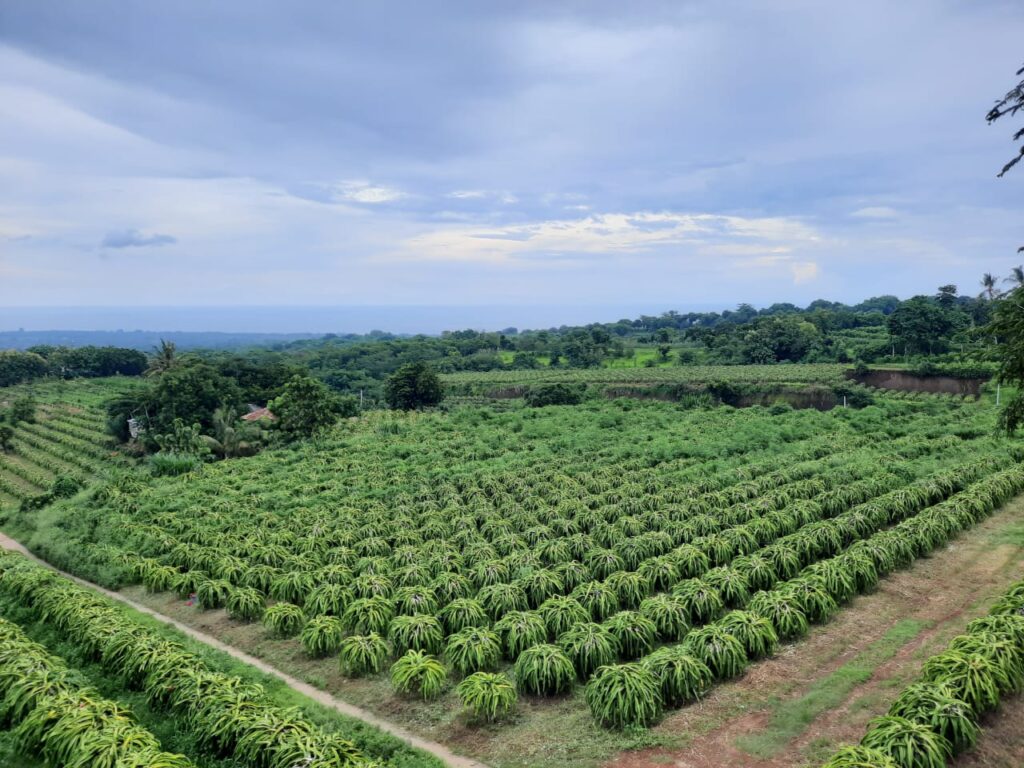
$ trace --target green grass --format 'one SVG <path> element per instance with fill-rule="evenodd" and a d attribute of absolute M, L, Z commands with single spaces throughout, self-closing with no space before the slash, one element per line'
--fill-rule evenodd
<path fill-rule="evenodd" d="M 769 722 L 765 730 L 740 737 L 734 743 L 748 754 L 767 759 L 779 753 L 794 739 L 801 735 L 811 722 L 823 713 L 840 705 L 856 687 L 870 679 L 878 666 L 894 657 L 901 648 L 930 626 L 930 622 L 908 619 L 898 622 L 882 637 L 851 660 L 817 681 L 800 698 L 778 702 L 773 706 Z"/>
<path fill-rule="evenodd" d="M 996 533 L 991 540 L 994 545 L 1010 545 L 1018 547 L 1024 547 L 1024 520 L 1017 521 Z"/>

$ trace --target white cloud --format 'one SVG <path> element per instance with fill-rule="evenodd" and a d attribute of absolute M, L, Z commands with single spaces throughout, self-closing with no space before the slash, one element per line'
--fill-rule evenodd
<path fill-rule="evenodd" d="M 662 247 L 687 243 L 724 253 L 744 253 L 787 252 L 797 243 L 818 243 L 821 239 L 816 231 L 797 219 L 778 217 L 750 218 L 699 213 L 638 212 L 630 213 L 593 214 L 582 218 L 549 220 L 494 228 L 476 226 L 444 227 L 408 239 L 399 251 L 392 253 L 389 258 L 406 261 L 432 260 L 436 261 L 503 262 L 547 256 L 618 254 L 638 253 Z"/>
<path fill-rule="evenodd" d="M 488 193 L 483 190 L 456 190 L 447 194 L 446 197 L 457 199 L 477 199 L 485 197 Z"/>
<path fill-rule="evenodd" d="M 364 180 L 349 180 L 338 183 L 335 188 L 337 198 L 352 202 L 367 204 L 378 204 L 392 202 L 408 196 L 403 192 L 393 188 L 381 185 L 374 185 Z"/>

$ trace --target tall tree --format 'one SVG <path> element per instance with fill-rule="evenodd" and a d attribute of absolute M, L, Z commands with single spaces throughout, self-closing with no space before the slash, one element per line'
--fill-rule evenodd
<path fill-rule="evenodd" d="M 986 118 L 989 125 L 1007 115 L 1013 117 L 1019 112 L 1024 111 L 1024 78 L 1018 84 L 997 101 L 987 114 Z M 1016 156 L 1006 163 L 997 176 L 1001 177 L 1024 158 L 1024 143 L 1022 143 Z M 1012 134 L 1012 141 L 1016 142 L 1024 140 L 1024 126 Z M 1024 66 L 1015 72 L 1017 77 L 1024 75 Z"/>
<path fill-rule="evenodd" d="M 1004 278 L 1003 282 L 1009 283 L 1013 286 L 1011 290 L 1021 287 L 1024 283 L 1024 267 L 1019 265 L 1012 268 L 1010 276 Z"/>
<path fill-rule="evenodd" d="M 984 273 L 980 284 L 983 289 L 979 297 L 992 301 L 1000 295 L 998 287 L 998 279 L 990 273 Z"/>
<path fill-rule="evenodd" d="M 269 403 L 268 407 L 277 419 L 275 425 L 285 439 L 292 440 L 315 436 L 324 432 L 336 423 L 340 417 L 355 415 L 356 406 L 353 398 L 340 399 L 322 382 L 307 376 L 295 375 L 284 387 L 280 395 Z"/>
<path fill-rule="evenodd" d="M 391 408 L 405 410 L 414 410 L 439 404 L 444 396 L 442 385 L 437 375 L 430 366 L 422 362 L 403 365 L 385 383 L 385 399 Z"/>
<path fill-rule="evenodd" d="M 997 100 L 985 117 L 990 125 L 996 121 L 1006 116 L 1015 117 L 1019 111 L 1024 113 L 1024 78 L 1001 98 Z M 1011 141 L 1016 142 L 1022 142 L 1016 155 L 1003 166 L 997 177 L 1001 177 L 1021 161 L 1024 156 L 1024 126 L 1013 132 Z M 1016 71 L 1016 77 L 1024 76 L 1024 66 Z M 1024 246 L 1018 248 L 1018 252 L 1024 252 Z"/>
<path fill-rule="evenodd" d="M 161 339 L 160 344 L 154 348 L 154 354 L 149 366 L 145 372 L 146 376 L 154 376 L 162 374 L 168 371 L 174 366 L 177 361 L 175 343 Z"/>

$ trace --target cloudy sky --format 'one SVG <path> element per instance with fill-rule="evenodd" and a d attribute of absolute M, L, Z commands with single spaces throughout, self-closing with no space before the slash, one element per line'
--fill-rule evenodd
<path fill-rule="evenodd" d="M 0 305 L 234 304 L 627 305 L 664 309 L 921 293 L 951 281 L 973 294 L 982 271 L 1007 272 L 1023 239 L 1024 170 L 997 181 L 994 174 L 1013 153 L 1010 124 L 985 125 L 984 114 L 1023 61 L 1024 5 L 1017 0 L 870 0 L 840 4 L 809 0 L 673 2 L 340 2 L 37 0 L 0 3 Z"/>

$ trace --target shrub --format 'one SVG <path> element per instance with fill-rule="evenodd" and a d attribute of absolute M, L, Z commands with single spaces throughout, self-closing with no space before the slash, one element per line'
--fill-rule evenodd
<path fill-rule="evenodd" d="M 500 641 L 497 635 L 489 630 L 477 627 L 469 627 L 448 637 L 445 649 L 445 658 L 452 667 L 462 675 L 489 669 L 496 665 L 501 654 Z"/>
<path fill-rule="evenodd" d="M 815 623 L 826 623 L 838 610 L 838 605 L 821 579 L 814 576 L 802 576 L 788 582 L 782 590 L 796 599 L 800 608 L 810 622 Z"/>
<path fill-rule="evenodd" d="M 903 718 L 926 726 L 947 739 L 955 752 L 959 753 L 973 746 L 979 734 L 979 730 L 974 713 L 968 704 L 954 697 L 951 690 L 947 686 L 928 683 L 916 683 L 905 688 L 890 708 L 888 715 Z"/>
<path fill-rule="evenodd" d="M 977 715 L 994 708 L 999 704 L 1000 694 L 999 671 L 995 664 L 980 654 L 968 654 L 957 651 L 948 651 L 927 659 L 922 668 L 922 679 L 927 682 L 942 684 L 948 687 L 955 697 L 967 703 Z"/>
<path fill-rule="evenodd" d="M 395 591 L 393 600 L 396 612 L 400 615 L 433 614 L 438 611 L 438 602 L 435 590 L 429 587 L 419 586 L 405 586 Z"/>
<path fill-rule="evenodd" d="M 745 578 L 740 572 L 728 567 L 717 567 L 706 572 L 702 578 L 705 584 L 712 588 L 717 590 L 723 601 L 727 605 L 733 607 L 743 606 L 748 602 L 750 597 L 748 584 Z"/>
<path fill-rule="evenodd" d="M 291 637 L 299 633 L 305 622 L 306 617 L 302 609 L 296 605 L 282 602 L 269 607 L 264 611 L 263 623 L 272 633 L 280 637 Z"/>
<path fill-rule="evenodd" d="M 549 644 L 539 644 L 526 649 L 520 654 L 515 663 L 513 669 L 517 685 L 524 692 L 536 695 L 553 695 L 570 691 L 575 678 L 575 670 L 571 660 L 559 647 Z"/>
<path fill-rule="evenodd" d="M 601 666 L 586 685 L 585 698 L 596 721 L 605 726 L 620 728 L 628 726 L 645 726 L 655 721 L 661 712 L 662 703 L 658 680 L 653 673 L 639 664 L 631 663 Z"/>
<path fill-rule="evenodd" d="M 344 585 L 332 583 L 324 583 L 312 589 L 306 596 L 304 602 L 304 607 L 307 613 L 312 616 L 321 615 L 342 616 L 346 608 L 354 599 L 352 592 Z"/>
<path fill-rule="evenodd" d="M 493 619 L 497 619 L 509 612 L 523 610 L 528 607 L 528 600 L 526 592 L 520 584 L 510 583 L 498 583 L 480 589 L 476 598 L 481 604 L 485 610 Z"/>
<path fill-rule="evenodd" d="M 234 587 L 229 592 L 226 603 L 228 613 L 233 619 L 245 621 L 256 621 L 262 617 L 265 607 L 263 595 L 257 590 L 247 587 Z"/>
<path fill-rule="evenodd" d="M 643 666 L 652 673 L 658 682 L 663 703 L 669 706 L 678 706 L 698 699 L 711 687 L 714 677 L 712 671 L 699 659 L 687 652 L 683 646 L 677 645 L 660 648 L 642 660 Z"/>
<path fill-rule="evenodd" d="M 577 624 L 588 622 L 590 618 L 589 612 L 573 597 L 556 596 L 547 599 L 539 608 L 538 612 L 543 619 L 551 636 L 556 638 Z"/>
<path fill-rule="evenodd" d="M 352 635 L 342 640 L 339 650 L 340 665 L 343 672 L 350 677 L 355 677 L 370 674 L 377 674 L 383 670 L 388 656 L 388 645 L 381 636 L 375 633 L 365 635 Z"/>
<path fill-rule="evenodd" d="M 552 405 L 577 405 L 583 402 L 586 392 L 586 385 L 566 383 L 555 383 L 531 387 L 524 394 L 524 400 L 529 407 L 542 407 Z"/>
<path fill-rule="evenodd" d="M 583 622 L 574 626 L 558 638 L 558 644 L 572 661 L 581 678 L 586 679 L 600 666 L 613 663 L 618 657 L 620 647 L 618 639 L 604 626 L 591 622 Z"/>
<path fill-rule="evenodd" d="M 708 666 L 718 679 L 725 679 L 735 677 L 742 673 L 747 663 L 747 658 L 743 644 L 735 637 L 718 625 L 709 625 L 688 633 L 683 646 L 691 654 Z"/>
<path fill-rule="evenodd" d="M 472 711 L 475 716 L 490 722 L 510 713 L 514 709 L 517 699 L 517 695 L 514 684 L 506 675 L 484 672 L 477 672 L 466 677 L 457 687 L 457 692 L 464 707 Z"/>
<path fill-rule="evenodd" d="M 901 768 L 898 764 L 887 754 L 876 749 L 860 746 L 845 746 L 836 751 L 833 755 L 821 768 Z"/>
<path fill-rule="evenodd" d="M 929 727 L 906 719 L 889 715 L 876 718 L 869 723 L 869 730 L 861 742 L 863 746 L 874 749 L 890 757 L 902 768 L 945 768 L 947 760 L 952 757 L 952 747 L 945 737 L 932 731 Z"/>
<path fill-rule="evenodd" d="M 443 629 L 438 618 L 424 613 L 410 616 L 399 616 L 392 620 L 389 630 L 388 637 L 394 648 L 396 653 L 404 653 L 409 650 L 418 650 L 435 655 L 441 652 L 444 636 Z"/>
<path fill-rule="evenodd" d="M 421 651 L 410 650 L 396 661 L 391 668 L 391 678 L 393 686 L 400 692 L 407 694 L 414 693 L 425 699 L 436 698 L 443 690 L 446 678 L 446 669 L 436 658 Z"/>
<path fill-rule="evenodd" d="M 161 451 L 149 457 L 148 461 L 152 474 L 156 477 L 169 477 L 183 475 L 193 471 L 202 466 L 202 460 L 199 456 L 192 454 L 169 453 Z"/>
<path fill-rule="evenodd" d="M 692 624 L 701 624 L 709 622 L 721 614 L 724 608 L 724 602 L 719 592 L 701 580 L 694 578 L 679 583 L 673 589 L 672 594 L 680 599 L 685 608 Z"/>
<path fill-rule="evenodd" d="M 345 629 L 354 634 L 368 634 L 375 633 L 383 635 L 387 635 L 388 627 L 394 615 L 394 609 L 391 601 L 386 597 L 376 597 L 356 599 L 347 607 L 342 617 L 342 622 Z"/>
<path fill-rule="evenodd" d="M 618 611 L 619 605 L 617 593 L 602 581 L 589 581 L 577 587 L 571 594 L 591 615 L 594 620 L 600 621 Z"/>
<path fill-rule="evenodd" d="M 656 628 L 657 634 L 662 640 L 680 640 L 689 630 L 687 607 L 679 597 L 663 594 L 659 594 L 642 601 L 639 609 L 641 614 L 653 622 Z"/>
<path fill-rule="evenodd" d="M 809 623 L 806 616 L 800 608 L 799 602 L 795 596 L 776 590 L 756 593 L 748 605 L 749 611 L 770 621 L 780 638 L 791 640 L 801 637 L 809 631 Z"/>
<path fill-rule="evenodd" d="M 220 608 L 224 606 L 233 587 L 229 582 L 219 579 L 205 579 L 196 585 L 196 597 L 203 609 L 213 609 Z"/>
<path fill-rule="evenodd" d="M 439 617 L 443 623 L 448 634 L 453 634 L 470 627 L 483 627 L 488 625 L 488 618 L 484 609 L 477 600 L 470 598 L 459 598 L 450 603 L 439 612 Z"/>
<path fill-rule="evenodd" d="M 625 658 L 634 659 L 650 651 L 654 644 L 658 632 L 655 623 L 638 612 L 630 611 L 621 611 L 610 618 L 605 622 L 605 626 L 618 641 L 621 653 Z"/>
<path fill-rule="evenodd" d="M 315 658 L 320 658 L 337 652 L 340 648 L 345 636 L 345 629 L 341 619 L 333 616 L 317 616 L 310 619 L 303 628 L 301 634 L 301 642 L 306 653 Z"/>
<path fill-rule="evenodd" d="M 494 624 L 494 629 L 500 638 L 505 657 L 510 660 L 516 660 L 522 652 L 532 646 L 544 643 L 547 639 L 547 626 L 538 612 L 518 611 L 507 614 Z"/>
<path fill-rule="evenodd" d="M 779 639 L 771 621 L 759 615 L 748 611 L 736 610 L 730 612 L 718 622 L 719 626 L 738 639 L 744 648 L 748 659 L 758 659 L 772 655 L 777 647 Z"/>

